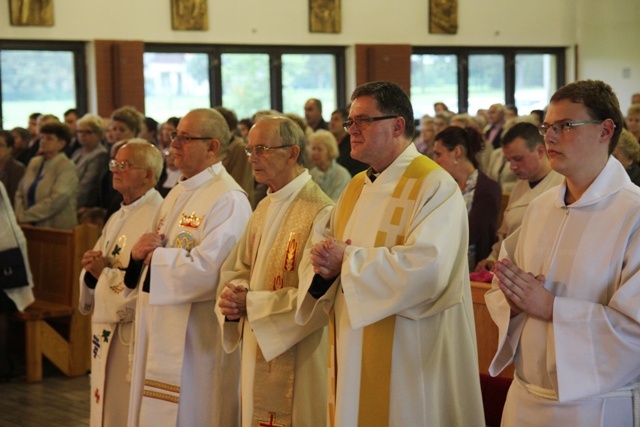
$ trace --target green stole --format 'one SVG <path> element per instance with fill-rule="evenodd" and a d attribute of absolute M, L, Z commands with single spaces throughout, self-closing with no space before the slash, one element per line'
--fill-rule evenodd
<path fill-rule="evenodd" d="M 268 248 L 268 265 L 263 288 L 257 290 L 270 290 L 275 291 L 288 287 L 298 288 L 298 267 L 315 218 L 319 211 L 334 202 L 310 179 L 299 192 L 287 210 L 272 248 Z M 297 347 L 293 347 L 267 363 L 258 345 L 256 356 L 253 393 L 254 403 L 252 425 L 279 425 L 292 426 L 294 379 Z M 258 205 L 254 214 L 252 229 L 252 245 L 251 250 L 252 262 L 256 259 L 270 201 L 266 199 Z"/>
<path fill-rule="evenodd" d="M 362 427 L 369 427 L 375 425 L 385 425 L 389 417 L 389 407 L 393 345 L 396 316 L 392 315 L 373 324 L 364 327 L 363 336 L 358 425 Z M 420 155 L 411 162 L 396 185 L 386 209 L 383 218 L 388 219 L 388 223 L 382 224 L 376 234 L 375 247 L 391 247 L 404 244 L 410 220 L 425 178 L 431 171 L 442 168 L 425 156 Z M 345 240 L 344 231 L 362 190 L 365 179 L 365 172 L 361 172 L 353 178 L 345 190 L 336 221 L 336 237 L 341 240 Z"/>

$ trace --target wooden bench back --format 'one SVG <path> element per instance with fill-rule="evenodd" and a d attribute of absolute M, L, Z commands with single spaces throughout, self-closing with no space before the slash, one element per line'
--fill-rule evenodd
<path fill-rule="evenodd" d="M 78 277 L 82 268 L 81 261 L 83 255 L 86 250 L 92 248 L 98 238 L 98 230 L 92 225 L 81 225 L 71 230 L 66 230 L 27 226 L 22 227 L 28 245 L 29 261 L 34 281 L 33 293 L 36 299 L 67 306 L 76 307 L 78 303 L 79 293 Z"/>

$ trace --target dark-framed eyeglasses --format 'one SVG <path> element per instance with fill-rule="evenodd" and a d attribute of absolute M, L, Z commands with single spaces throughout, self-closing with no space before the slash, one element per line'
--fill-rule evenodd
<path fill-rule="evenodd" d="M 290 147 L 293 145 L 283 145 L 270 147 L 262 145 L 257 145 L 255 146 L 247 146 L 245 149 L 247 156 L 251 156 L 251 154 L 255 152 L 256 156 L 260 156 L 264 155 L 267 151 L 274 149 L 278 149 Z"/>
<path fill-rule="evenodd" d="M 358 129 L 361 130 L 363 129 L 363 123 L 370 123 L 383 120 L 392 119 L 400 117 L 396 115 L 387 115 L 387 116 L 360 118 L 349 119 L 343 122 L 342 127 L 348 132 L 351 127 L 355 124 Z"/>
<path fill-rule="evenodd" d="M 554 133 L 557 134 L 563 133 L 571 130 L 572 128 L 582 126 L 588 124 L 599 124 L 605 121 L 604 120 L 600 120 L 592 119 L 594 120 L 574 121 L 561 121 L 551 124 L 544 123 L 538 128 L 541 135 L 545 136 L 549 130 L 549 129 L 553 129 Z"/>
<path fill-rule="evenodd" d="M 203 140 L 201 141 L 213 139 L 215 138 L 211 137 L 193 137 L 183 134 L 179 134 L 176 132 L 171 132 L 170 137 L 171 141 L 176 143 L 185 144 L 192 143 L 190 142 L 194 141 Z"/>
<path fill-rule="evenodd" d="M 109 162 L 109 167 L 110 171 L 114 172 L 118 171 L 119 172 L 123 172 L 131 168 L 139 168 L 126 161 L 119 161 L 115 159 L 111 159 Z"/>

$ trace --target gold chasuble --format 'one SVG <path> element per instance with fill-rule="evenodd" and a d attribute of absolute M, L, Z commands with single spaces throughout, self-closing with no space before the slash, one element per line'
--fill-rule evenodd
<path fill-rule="evenodd" d="M 363 427 L 378 425 L 386 425 L 389 418 L 389 405 L 391 378 L 392 355 L 396 316 L 394 315 L 367 326 L 363 329 L 362 362 L 360 388 L 358 424 Z M 383 215 L 388 221 L 382 224 L 376 235 L 375 246 L 391 248 L 398 245 L 403 245 L 408 231 L 406 227 L 410 222 L 424 178 L 432 171 L 441 168 L 425 156 L 418 156 L 411 162 L 398 182 Z M 344 231 L 362 190 L 365 179 L 365 172 L 361 172 L 353 178 L 345 190 L 340 210 L 337 214 L 336 223 L 336 237 L 341 240 L 345 240 Z"/>
<path fill-rule="evenodd" d="M 298 267 L 315 218 L 319 211 L 325 207 L 333 204 L 332 200 L 321 191 L 313 181 L 309 180 L 300 191 L 287 210 L 282 222 L 282 230 L 277 234 L 273 247 L 269 249 L 268 268 L 264 282 L 267 290 L 275 291 L 288 287 L 298 288 Z M 290 427 L 292 423 L 294 379 L 297 346 L 295 346 L 268 362 L 265 360 L 259 346 L 256 355 L 256 359 L 253 396 L 254 404 L 252 426 L 269 425 Z M 263 199 L 254 212 L 251 253 L 253 263 L 257 255 L 268 209 L 270 204 L 269 199 Z"/>

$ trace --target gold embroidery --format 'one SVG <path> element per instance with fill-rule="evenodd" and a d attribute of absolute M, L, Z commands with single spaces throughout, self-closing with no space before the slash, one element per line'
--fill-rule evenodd
<path fill-rule="evenodd" d="M 179 402 L 179 397 L 157 392 L 149 391 L 144 389 L 143 396 L 152 398 L 166 401 L 178 404 Z"/>
<path fill-rule="evenodd" d="M 180 386 L 177 386 L 155 380 L 153 380 L 145 379 L 144 385 L 147 386 L 161 389 L 177 393 L 180 393 Z"/>
<path fill-rule="evenodd" d="M 202 221 L 204 218 L 204 216 L 200 217 L 195 216 L 195 211 L 194 211 L 188 216 L 183 213 L 182 214 L 179 224 L 179 226 L 183 227 L 196 229 L 200 226 Z"/>

